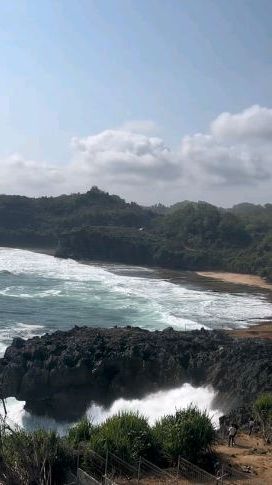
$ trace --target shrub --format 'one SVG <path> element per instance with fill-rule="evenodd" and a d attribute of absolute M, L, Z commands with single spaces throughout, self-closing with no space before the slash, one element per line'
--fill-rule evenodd
<path fill-rule="evenodd" d="M 122 459 L 131 463 L 135 462 L 139 456 L 142 456 L 150 459 L 154 457 L 155 448 L 154 441 L 150 427 L 146 418 L 138 413 L 128 412 L 122 412 L 109 418 L 97 428 L 91 437 L 90 441 L 90 445 L 92 449 L 104 457 L 107 451 L 107 450 L 115 454 Z"/>
<path fill-rule="evenodd" d="M 0 479 L 5 483 L 16 483 L 16 485 L 34 485 L 44 483 L 60 484 L 64 483 L 64 477 L 67 470 L 71 465 L 72 452 L 67 448 L 62 440 L 53 432 L 49 432 L 41 430 L 30 433 L 19 429 L 14 431 L 1 428 L 1 442 L 0 459 L 1 463 L 0 470 Z"/>
<path fill-rule="evenodd" d="M 200 454 L 204 452 L 210 451 L 215 441 L 215 430 L 211 421 L 206 412 L 202 412 L 196 407 L 191 405 L 186 409 L 177 411 L 174 415 L 169 415 L 162 418 L 156 422 L 153 432 L 161 447 L 166 457 L 172 462 L 176 462 L 179 455 L 191 461 L 196 461 Z"/>
<path fill-rule="evenodd" d="M 257 417 L 261 423 L 263 435 L 265 440 L 268 441 L 271 439 L 270 432 L 271 434 L 272 414 L 272 394 L 266 393 L 261 395 L 260 395 L 255 402 L 254 406 L 254 410 Z"/>
<path fill-rule="evenodd" d="M 93 432 L 95 428 L 91 421 L 89 420 L 85 417 L 78 423 L 74 426 L 70 428 L 68 434 L 67 438 L 69 443 L 75 448 L 77 448 L 80 443 L 83 442 L 89 441 Z"/>

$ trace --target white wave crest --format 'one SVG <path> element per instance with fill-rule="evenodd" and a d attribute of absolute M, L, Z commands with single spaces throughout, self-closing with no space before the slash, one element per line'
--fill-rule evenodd
<path fill-rule="evenodd" d="M 203 411 L 207 411 L 215 426 L 218 426 L 219 418 L 222 414 L 221 410 L 213 409 L 213 400 L 216 395 L 215 391 L 208 387 L 194 388 L 189 384 L 185 384 L 178 388 L 166 391 L 161 391 L 150 394 L 141 399 L 135 399 L 131 400 L 119 399 L 114 402 L 108 410 L 96 404 L 92 404 L 88 410 L 87 415 L 94 423 L 99 424 L 109 417 L 122 411 L 131 411 L 138 412 L 146 417 L 152 426 L 157 420 L 165 415 L 172 414 L 177 410 L 186 408 L 191 404 L 195 404 Z M 8 413 L 8 418 L 14 423 L 27 429 L 32 430 L 40 428 L 53 429 L 57 430 L 61 435 L 65 434 L 69 428 L 73 423 L 60 423 L 48 417 L 39 417 L 32 415 L 24 410 L 24 402 L 18 401 L 14 398 L 10 398 L 6 401 Z"/>
<path fill-rule="evenodd" d="M 190 284 L 186 284 L 185 277 L 181 285 L 155 277 L 150 269 L 143 278 L 143 272 L 139 271 L 140 276 L 135 276 L 135 272 L 126 267 L 126 274 L 115 274 L 97 265 L 86 265 L 70 260 L 57 259 L 51 256 L 23 250 L 0 248 L 0 271 L 7 271 L 18 277 L 25 284 L 19 287 L 18 280 L 12 288 L 9 274 L 6 286 L 0 288 L 0 296 L 6 297 L 11 296 L 23 299 L 47 299 L 54 304 L 53 299 L 66 298 L 87 306 L 90 312 L 86 312 L 86 324 L 88 324 L 87 315 L 91 313 L 93 309 L 99 309 L 99 322 L 103 321 L 103 314 L 108 325 L 111 309 L 114 316 L 118 314 L 119 321 L 112 321 L 112 325 L 126 323 L 150 329 L 162 329 L 169 326 L 180 329 L 212 328 L 222 326 L 228 327 L 249 325 L 261 319 L 270 319 L 272 315 L 272 304 L 262 293 L 248 293 L 248 289 L 243 293 L 235 293 L 221 292 L 204 289 L 197 289 Z M 39 283 L 37 288 L 29 283 L 34 279 Z"/>

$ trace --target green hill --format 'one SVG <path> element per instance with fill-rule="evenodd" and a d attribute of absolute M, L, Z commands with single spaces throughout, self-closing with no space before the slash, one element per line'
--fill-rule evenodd
<path fill-rule="evenodd" d="M 272 278 L 272 204 L 267 204 L 263 206 L 246 203 L 237 205 L 230 209 L 218 208 L 208 203 L 183 201 L 168 208 L 160 204 L 146 209 L 135 203 L 129 203 L 117 196 L 108 194 L 94 187 L 85 194 L 75 194 L 52 197 L 30 198 L 19 196 L 0 195 L 0 245 L 5 246 L 32 248 L 57 248 L 57 255 L 63 257 L 72 257 L 77 259 L 104 260 L 122 262 L 129 264 L 141 264 L 188 270 L 222 270 L 255 274 Z"/>

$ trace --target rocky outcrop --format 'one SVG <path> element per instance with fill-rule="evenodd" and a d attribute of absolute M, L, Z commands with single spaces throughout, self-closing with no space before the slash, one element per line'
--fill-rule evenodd
<path fill-rule="evenodd" d="M 77 418 L 82 415 L 92 400 L 108 406 L 117 397 L 133 398 L 142 396 L 148 393 L 177 386 L 187 382 L 197 386 L 211 384 L 218 393 L 216 404 L 225 410 L 252 402 L 260 392 L 272 391 L 272 342 L 249 339 L 234 339 L 222 331 L 205 331 L 179 332 L 169 329 L 151 332 L 138 328 L 115 328 L 109 329 L 77 327 L 65 332 L 60 331 L 27 340 L 16 338 L 6 351 L 4 358 L 0 360 L 0 381 L 3 397 L 13 396 L 20 400 L 26 401 L 26 409 L 34 413 L 68 420 Z"/>

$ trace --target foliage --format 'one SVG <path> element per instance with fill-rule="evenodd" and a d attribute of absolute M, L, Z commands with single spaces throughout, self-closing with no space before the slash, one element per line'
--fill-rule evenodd
<path fill-rule="evenodd" d="M 128 462 L 135 463 L 140 455 L 151 460 L 155 455 L 156 449 L 155 444 L 150 427 L 145 417 L 138 413 L 126 412 L 122 412 L 109 418 L 96 429 L 90 440 L 90 447 L 100 455 L 105 456 L 107 450 L 108 450 L 124 460 Z"/>
<path fill-rule="evenodd" d="M 75 472 L 77 462 L 88 472 L 97 472 L 95 462 L 93 458 L 93 450 L 105 459 L 107 450 L 128 462 L 135 465 L 141 456 L 160 466 L 176 462 L 179 454 L 195 462 L 202 453 L 209 451 L 215 441 L 215 431 L 207 414 L 200 411 L 195 407 L 191 406 L 184 410 L 178 411 L 172 416 L 166 416 L 157 422 L 153 428 L 149 426 L 146 418 L 138 413 L 128 412 L 122 412 L 109 418 L 99 425 L 95 426 L 85 418 L 75 426 L 70 429 L 66 437 L 61 438 L 54 432 L 41 430 L 30 432 L 20 429 L 13 430 L 5 425 L 0 428 L 0 483 L 8 485 L 60 485 L 65 482 L 65 478 L 69 470 Z"/>
<path fill-rule="evenodd" d="M 77 448 L 81 442 L 84 442 L 89 441 L 95 429 L 94 425 L 91 423 L 92 422 L 85 417 L 74 426 L 70 428 L 68 434 L 67 438 L 69 443 L 75 448 Z"/>
<path fill-rule="evenodd" d="M 64 483 L 64 479 L 68 466 L 72 466 L 72 454 L 63 441 L 53 432 L 49 432 L 41 430 L 30 433 L 19 429 L 15 431 L 2 427 L 1 432 L 0 465 L 0 479 L 1 483 L 21 485 L 46 485 L 47 483 L 58 484 Z"/>
<path fill-rule="evenodd" d="M 168 208 L 159 204 L 150 208 L 133 203 L 127 203 L 118 196 L 109 194 L 94 187 L 85 194 L 75 194 L 52 197 L 30 198 L 19 196 L 0 195 L 0 245 L 14 247 L 36 247 L 57 249 L 57 255 L 77 259 L 106 260 L 141 265 L 153 265 L 175 269 L 188 270 L 221 270 L 257 274 L 272 280 L 272 205 L 239 204 L 230 209 L 218 208 L 208 203 L 183 201 Z"/>
<path fill-rule="evenodd" d="M 175 415 L 169 415 L 162 418 L 156 423 L 153 431 L 156 438 L 160 444 L 166 456 L 172 461 L 177 462 L 179 455 L 191 461 L 195 462 L 201 454 L 210 450 L 215 442 L 215 430 L 209 417 L 206 412 L 202 412 L 196 407 L 191 405 L 187 409 L 176 411 Z"/>
<path fill-rule="evenodd" d="M 272 394 L 270 393 L 267 393 L 260 395 L 255 402 L 254 407 L 255 413 L 257 417 L 257 419 L 261 422 L 263 435 L 265 439 L 265 440 L 269 441 L 271 437 L 272 415 Z"/>

